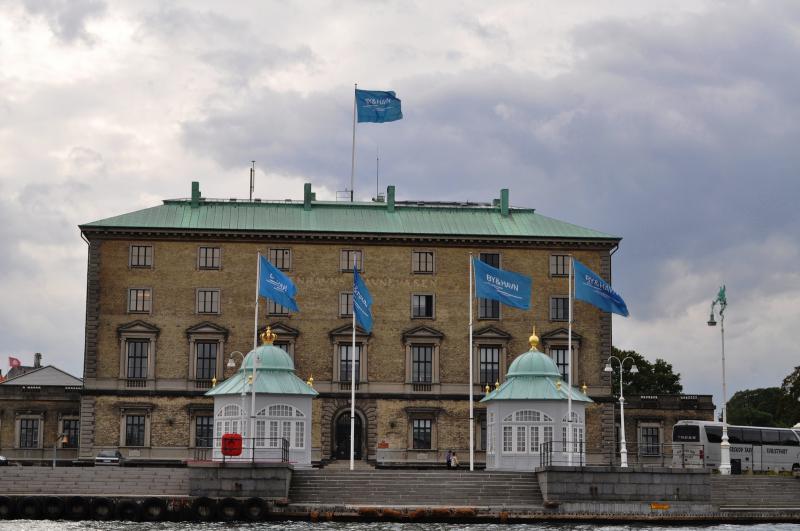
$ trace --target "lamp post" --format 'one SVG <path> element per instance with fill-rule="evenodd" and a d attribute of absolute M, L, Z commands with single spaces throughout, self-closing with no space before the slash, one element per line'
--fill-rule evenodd
<path fill-rule="evenodd" d="M 58 443 L 61 442 L 63 446 L 64 444 L 68 444 L 69 439 L 65 432 L 61 432 L 63 433 L 58 434 L 54 442 L 53 449 L 53 460 L 52 465 L 54 470 L 56 467 L 57 451 Z"/>
<path fill-rule="evenodd" d="M 246 384 L 243 376 L 243 380 L 241 394 L 241 410 L 242 414 L 240 422 L 240 431 L 243 431 L 245 420 L 244 414 L 245 408 Z M 236 367 L 236 364 L 234 359 L 234 355 L 240 355 L 242 364 L 244 363 L 245 355 L 239 351 L 235 351 L 230 353 L 227 365 L 227 368 L 232 369 Z"/>
<path fill-rule="evenodd" d="M 730 445 L 728 440 L 727 425 L 727 394 L 726 383 L 724 329 L 724 313 L 727 306 L 726 289 L 724 285 L 720 287 L 716 298 L 712 302 L 709 321 L 706 323 L 711 327 L 716 326 L 714 310 L 718 305 L 718 312 L 720 320 L 721 340 L 722 370 L 722 390 L 723 394 L 722 407 L 722 434 L 720 448 L 720 458 L 719 473 L 722 475 L 730 475 L 731 471 L 730 456 Z"/>
<path fill-rule="evenodd" d="M 628 356 L 621 360 L 612 354 L 608 359 L 603 371 L 613 373 L 612 360 L 616 360 L 619 367 L 620 381 L 620 393 L 619 397 L 620 411 L 620 449 L 621 467 L 625 468 L 628 466 L 624 417 L 623 375 L 623 367 L 625 362 L 631 360 L 630 374 L 638 374 L 638 368 L 636 367 L 634 358 Z"/>

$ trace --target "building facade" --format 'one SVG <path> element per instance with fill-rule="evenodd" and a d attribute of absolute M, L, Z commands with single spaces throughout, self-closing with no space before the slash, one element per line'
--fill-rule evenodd
<path fill-rule="evenodd" d="M 279 337 L 274 344 L 287 351 L 301 380 L 312 378 L 319 397 L 313 402 L 311 442 L 313 461 L 349 457 L 350 366 L 356 364 L 356 445 L 358 458 L 375 460 L 378 452 L 390 464 L 442 462 L 448 449 L 467 455 L 469 436 L 469 384 L 475 393 L 477 462 L 485 461 L 486 414 L 479 400 L 504 377 L 516 353 L 527 351 L 531 325 L 536 324 L 543 352 L 551 357 L 567 381 L 567 267 L 570 254 L 610 281 L 612 255 L 621 238 L 542 216 L 532 209 L 510 207 L 507 189 L 493 203 L 398 202 L 391 186 L 383 203 L 318 202 L 307 184 L 303 201 L 206 200 L 193 182 L 192 197 L 80 226 L 88 245 L 87 305 L 84 389 L 81 401 L 81 456 L 88 459 L 101 449 L 119 448 L 131 459 L 191 459 L 204 449 L 213 428 L 213 402 L 205 395 L 214 379 L 221 381 L 234 374 L 227 361 L 254 348 L 254 320 L 262 330 L 269 324 Z M 614 441 L 614 404 L 610 399 L 609 377 L 602 370 L 611 348 L 611 315 L 580 302 L 574 307 L 572 381 L 596 402 L 586 407 L 586 446 L 597 448 Z M 474 340 L 471 352 L 468 339 L 469 261 L 471 255 L 498 267 L 533 277 L 532 308 L 526 312 L 483 299 L 474 302 Z M 300 312 L 291 312 L 262 298 L 254 317 L 257 254 L 261 253 L 295 281 Z M 374 299 L 374 329 L 368 334 L 358 329 L 353 352 L 350 305 L 354 259 Z M 473 356 L 474 370 L 470 376 L 468 355 Z"/>

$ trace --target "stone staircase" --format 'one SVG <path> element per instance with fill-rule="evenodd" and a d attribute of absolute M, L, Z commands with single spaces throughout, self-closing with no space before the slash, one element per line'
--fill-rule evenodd
<path fill-rule="evenodd" d="M 61 467 L 54 469 L 47 467 L 27 467 L 8 466 L 0 468 L 0 495 L 97 495 L 114 496 L 137 495 L 189 495 L 189 478 L 188 469 L 184 468 L 85 467 Z"/>
<path fill-rule="evenodd" d="M 496 509 L 506 507 L 533 509 L 541 509 L 543 501 L 535 473 L 437 470 L 418 470 L 356 469 L 326 468 L 294 471 L 289 494 L 290 503 L 304 505 L 340 506 L 345 505 L 398 507 L 403 506 L 492 507 Z"/>
<path fill-rule="evenodd" d="M 711 501 L 720 507 L 720 510 L 765 510 L 772 511 L 786 509 L 800 510 L 800 478 L 768 476 L 753 476 L 741 475 L 721 476 L 715 475 L 711 478 Z"/>

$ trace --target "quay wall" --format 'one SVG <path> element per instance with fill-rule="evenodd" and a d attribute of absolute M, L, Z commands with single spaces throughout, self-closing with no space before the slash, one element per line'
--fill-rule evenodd
<path fill-rule="evenodd" d="M 540 469 L 537 473 L 540 487 L 545 504 L 554 505 L 567 502 L 614 502 L 619 503 L 642 502 L 687 502 L 703 504 L 711 504 L 711 485 L 710 474 L 707 470 L 631 467 L 627 468 L 613 467 L 585 467 L 553 466 Z"/>

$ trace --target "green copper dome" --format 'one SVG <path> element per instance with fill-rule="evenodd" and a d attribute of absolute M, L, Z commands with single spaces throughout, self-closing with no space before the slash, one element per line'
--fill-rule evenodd
<path fill-rule="evenodd" d="M 508 371 L 507 378 L 511 378 L 521 376 L 545 376 L 560 377 L 560 372 L 552 358 L 537 350 L 530 350 L 517 357 L 512 363 Z"/>
<path fill-rule="evenodd" d="M 253 360 L 256 359 L 256 370 L 285 371 L 294 371 L 295 369 L 293 362 L 290 356 L 282 349 L 273 345 L 262 345 L 248 353 L 240 367 L 239 372 L 245 371 L 252 372 L 253 366 Z"/>

